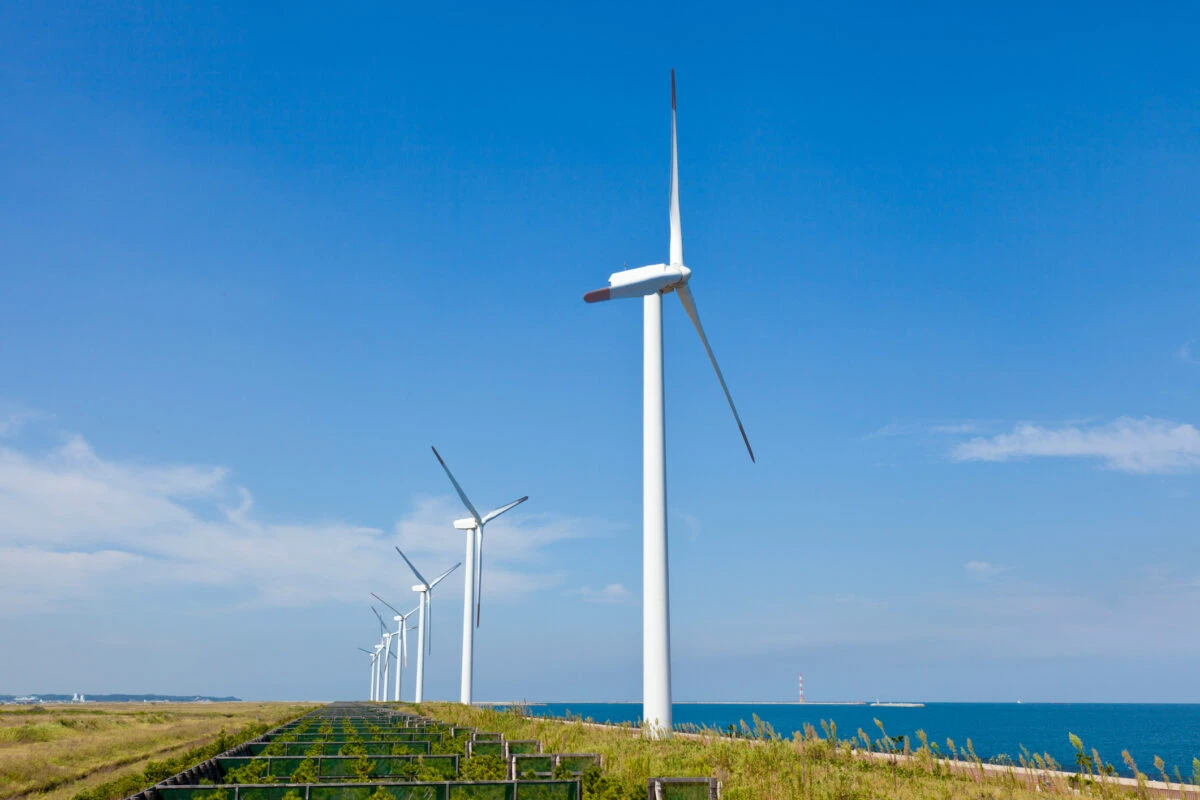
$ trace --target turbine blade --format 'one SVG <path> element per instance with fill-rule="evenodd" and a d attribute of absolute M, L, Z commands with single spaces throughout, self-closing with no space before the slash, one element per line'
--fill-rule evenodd
<path fill-rule="evenodd" d="M 589 291 L 584 296 L 584 301 L 588 303 L 593 303 L 611 300 L 611 287 L 606 287 L 601 289 Z"/>
<path fill-rule="evenodd" d="M 496 518 L 520 504 L 528 500 L 528 496 L 524 496 L 506 505 L 488 512 L 480 521 L 480 525 L 485 524 L 491 520 Z"/>
<path fill-rule="evenodd" d="M 392 606 L 376 594 L 374 592 L 370 592 L 370 594 L 398 615 L 402 614 L 396 608 Z"/>
<path fill-rule="evenodd" d="M 379 622 L 386 636 L 387 627 L 378 611 L 371 605 L 371 609 L 379 621 Z"/>
<path fill-rule="evenodd" d="M 428 583 L 403 552 L 402 552 L 397 545 L 395 548 L 419 580 L 424 584 L 428 585 Z"/>
<path fill-rule="evenodd" d="M 481 517 L 469 500 L 461 487 L 438 452 L 435 447 L 431 447 L 434 453 L 450 480 L 463 503 L 470 512 L 477 523 L 481 523 Z"/>
<path fill-rule="evenodd" d="M 428 585 L 431 590 L 434 587 L 446 577 L 461 565 L 461 561 L 447 570 L 430 583 Z"/>
<path fill-rule="evenodd" d="M 687 284 L 677 286 L 677 292 L 686 312 L 695 326 L 708 356 L 717 376 L 752 461 L 755 462 L 755 456 L 720 368 L 702 326 L 690 288 Z"/>
<path fill-rule="evenodd" d="M 683 265 L 683 254 L 679 199 L 677 144 L 676 125 L 676 101 L 675 76 L 673 68 L 671 74 L 671 100 L 672 112 L 671 135 L 671 177 L 670 200 L 670 253 L 669 264 L 673 266 Z"/>
<path fill-rule="evenodd" d="M 369 655 L 373 655 L 370 651 L 360 647 L 355 648 Z"/>
<path fill-rule="evenodd" d="M 431 644 L 432 640 L 431 635 L 432 628 L 431 621 L 431 609 L 430 594 L 428 590 L 423 593 L 423 601 L 426 606 L 425 622 L 426 626 L 426 635 L 427 653 L 431 653 Z"/>

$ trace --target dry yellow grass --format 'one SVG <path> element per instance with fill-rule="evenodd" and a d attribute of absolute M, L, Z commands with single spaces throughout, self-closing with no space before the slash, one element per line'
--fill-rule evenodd
<path fill-rule="evenodd" d="M 230 735 L 253 723 L 277 723 L 301 714 L 312 705 L 244 702 L 240 703 L 150 704 L 145 703 L 23 706 L 0 707 L 0 800 L 35 798 L 42 800 L 67 800 L 81 790 L 145 768 L 148 761 L 166 759 L 213 740 L 223 727 Z"/>

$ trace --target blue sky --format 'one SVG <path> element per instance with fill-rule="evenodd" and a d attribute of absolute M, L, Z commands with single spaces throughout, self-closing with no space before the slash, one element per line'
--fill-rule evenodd
<path fill-rule="evenodd" d="M 683 241 L 698 305 L 760 461 L 750 465 L 704 354 L 678 304 L 667 298 L 666 339 L 674 670 L 677 699 L 790 699 L 801 671 L 812 699 L 1200 701 L 1194 678 L 1200 593 L 1197 540 L 1200 368 L 1196 219 L 1200 216 L 1200 76 L 1194 53 L 1199 14 L 1176 4 L 1129 10 L 1118 5 L 886 6 L 472 5 L 250 8 L 242 4 L 23 4 L 7 9 L 0 36 L 0 635 L 0 691 L 152 691 L 342 699 L 364 693 L 361 653 L 375 635 L 367 591 L 412 602 L 396 543 L 432 572 L 462 559 L 451 489 L 428 448 L 437 445 L 479 507 L 532 497 L 489 533 L 484 621 L 477 643 L 477 693 L 482 699 L 636 699 L 640 693 L 640 311 L 635 301 L 587 307 L 580 298 L 618 268 L 662 261 L 667 254 L 668 68 L 678 69 Z M 437 595 L 428 694 L 456 695 L 462 580 Z"/>

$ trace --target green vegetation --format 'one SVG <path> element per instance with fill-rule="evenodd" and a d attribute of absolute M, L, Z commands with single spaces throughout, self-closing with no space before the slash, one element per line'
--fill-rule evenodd
<path fill-rule="evenodd" d="M 1149 798 L 1146 776 L 1138 772 L 1138 787 L 1117 783 L 1114 768 L 1072 736 L 1083 775 L 1065 777 L 1051 757 L 1023 752 L 1015 762 L 986 766 L 976 754 L 970 739 L 962 749 L 947 739 L 945 754 L 919 730 L 916 748 L 906 737 L 890 736 L 877 721 L 880 736 L 874 739 L 861 730 L 851 739 L 840 738 L 834 723 L 822 723 L 823 737 L 811 726 L 787 739 L 757 718 L 730 731 L 697 729 L 666 741 L 646 741 L 630 726 L 593 726 L 578 720 L 566 722 L 528 716 L 520 706 L 504 711 L 443 703 L 428 703 L 417 707 L 421 713 L 449 723 L 502 732 L 506 739 L 541 739 L 545 753 L 599 753 L 603 756 L 604 769 L 589 768 L 582 776 L 586 800 L 643 800 L 650 777 L 715 777 L 722 782 L 724 800 L 874 800 L 1033 800 L 1046 797 L 1073 798 L 1080 794 L 1101 800 Z M 490 773 L 489 756 L 478 756 L 465 762 L 461 776 L 478 779 Z M 1180 778 L 1164 774 L 1161 778 L 1172 783 L 1175 797 L 1181 797 Z M 1200 760 L 1194 766 L 1200 776 Z"/>
<path fill-rule="evenodd" d="M 317 762 L 310 758 L 306 758 L 291 775 L 289 782 L 294 783 L 314 783 L 318 781 L 318 771 Z"/>
<path fill-rule="evenodd" d="M 124 797 L 215 754 L 210 748 L 224 734 L 224 750 L 248 732 L 249 738 L 310 710 L 312 706 L 282 703 L 136 703 L 74 704 L 0 707 L 0 800 L 15 800 L 37 796 L 38 800 L 70 800 L 74 795 L 89 800 Z"/>
<path fill-rule="evenodd" d="M 433 742 L 431 745 L 431 754 L 436 755 L 454 755 L 465 756 L 466 752 L 466 745 L 469 738 L 466 732 L 454 737 L 447 735 L 439 742 Z"/>
<path fill-rule="evenodd" d="M 507 770 L 504 762 L 499 756 L 491 755 L 477 755 L 465 760 L 460 770 L 460 780 L 503 780 L 507 778 Z"/>
<path fill-rule="evenodd" d="M 216 738 L 209 743 L 189 750 L 173 758 L 163 761 L 150 761 L 141 774 L 129 773 L 117 779 L 98 784 L 75 794 L 71 800 L 120 800 L 192 766 L 215 756 L 241 743 L 260 736 L 274 725 L 258 723 L 240 730 L 236 735 L 228 736 L 223 727 Z M 205 800 L 227 800 L 223 789 L 205 796 Z M 262 768 L 253 767 L 255 761 L 246 766 L 248 770 L 258 769 L 265 773 L 266 761 L 261 761 Z M 269 778 L 264 779 L 256 775 L 261 782 L 269 782 Z M 253 780 L 241 780 L 236 782 L 249 783 Z"/>
<path fill-rule="evenodd" d="M 255 759 L 240 767 L 231 768 L 225 775 L 223 782 L 229 784 L 249 784 L 272 783 L 276 779 L 267 772 L 269 762 L 265 759 Z"/>
<path fill-rule="evenodd" d="M 369 760 L 365 752 L 349 764 L 349 768 L 354 780 L 360 782 L 366 782 L 370 780 L 372 772 L 375 768 L 375 762 Z"/>

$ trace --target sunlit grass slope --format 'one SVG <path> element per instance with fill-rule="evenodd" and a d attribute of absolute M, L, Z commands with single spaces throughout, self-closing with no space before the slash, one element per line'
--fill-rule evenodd
<path fill-rule="evenodd" d="M 68 800 L 80 792 L 132 776 L 142 776 L 152 761 L 165 762 L 216 741 L 223 729 L 230 738 L 252 727 L 268 729 L 313 707 L 307 704 L 245 703 L 146 704 L 142 703 L 21 706 L 0 707 L 0 800 L 37 797 L 47 800 Z"/>
<path fill-rule="evenodd" d="M 897 745 L 881 731 L 875 740 L 860 731 L 848 741 L 835 730 L 784 738 L 756 721 L 735 739 L 713 730 L 656 742 L 643 740 L 633 728 L 555 721 L 524 715 L 519 708 L 502 711 L 445 703 L 427 703 L 417 707 L 423 713 L 447 722 L 476 726 L 480 730 L 497 731 L 512 739 L 540 739 L 546 753 L 591 752 L 603 755 L 603 782 L 584 783 L 587 800 L 642 800 L 649 777 L 716 777 L 722 781 L 724 800 L 792 800 L 865 800 L 876 798 L 895 800 L 1027 800 L 1076 797 L 1123 798 L 1162 796 L 1196 798 L 1195 787 L 1158 789 L 1139 773 L 1138 785 L 1122 785 L 1105 773 L 1111 768 L 1094 769 L 1099 760 L 1087 754 L 1080 765 L 1092 774 L 1080 786 L 1078 777 L 1065 775 L 1052 760 L 1030 754 L 1019 756 L 1029 767 L 982 765 L 968 745 L 949 758 L 952 743 L 944 753 L 923 740 L 913 750 L 893 756 L 879 751 Z"/>

